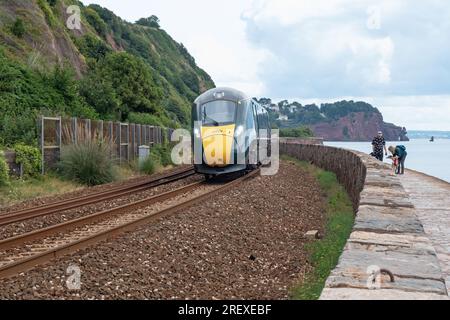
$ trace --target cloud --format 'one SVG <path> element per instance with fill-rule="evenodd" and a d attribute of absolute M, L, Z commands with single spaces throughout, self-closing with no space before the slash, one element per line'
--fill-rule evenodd
<path fill-rule="evenodd" d="M 265 85 L 258 75 L 259 65 L 266 59 L 267 50 L 256 48 L 246 40 L 245 24 L 240 18 L 241 13 L 251 4 L 251 0 L 230 0 L 225 2 L 205 0 L 182 1 L 178 0 L 151 1 L 141 0 L 126 1 L 120 0 L 85 0 L 86 4 L 97 3 L 108 8 L 127 20 L 132 22 L 144 17 L 154 14 L 160 18 L 162 28 L 166 30 L 175 40 L 183 43 L 196 60 L 197 64 L 208 72 L 218 86 L 229 86 L 238 88 L 254 96 L 262 95 L 265 91 Z"/>
<path fill-rule="evenodd" d="M 245 23 L 247 39 L 256 47 L 270 52 L 260 64 L 258 76 L 264 81 L 268 96 L 336 97 L 341 96 L 424 95 L 450 94 L 450 43 L 448 39 L 450 32 L 450 5 L 449 1 L 391 0 L 373 1 L 329 0 L 301 1 L 287 0 L 255 1 L 242 15 L 242 19 Z"/>
<path fill-rule="evenodd" d="M 450 95 L 439 95 L 423 96 L 384 96 L 380 97 L 368 96 L 357 97 L 353 96 L 345 96 L 329 98 L 311 98 L 307 99 L 299 97 L 289 99 L 291 102 L 296 101 L 304 105 L 330 103 L 343 100 L 364 101 L 378 108 L 383 115 L 385 121 L 393 123 L 397 125 L 405 126 L 410 130 L 443 130 L 450 131 Z M 285 99 L 283 98 L 278 98 L 273 101 L 278 102 Z"/>

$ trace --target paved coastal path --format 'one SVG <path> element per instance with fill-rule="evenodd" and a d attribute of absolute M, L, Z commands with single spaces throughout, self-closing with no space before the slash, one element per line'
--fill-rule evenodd
<path fill-rule="evenodd" d="M 423 225 L 426 233 L 428 237 L 431 241 L 437 253 L 437 256 L 445 279 L 448 292 L 450 292 L 450 184 L 446 182 L 430 176 L 417 172 L 408 170 L 407 174 L 400 178 L 405 189 L 410 195 L 410 200 L 416 208 L 417 214 Z"/>

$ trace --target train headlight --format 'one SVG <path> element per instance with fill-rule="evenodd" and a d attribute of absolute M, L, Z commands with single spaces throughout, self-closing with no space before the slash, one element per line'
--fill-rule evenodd
<path fill-rule="evenodd" d="M 235 136 L 238 137 L 244 132 L 244 127 L 241 125 L 237 127 L 235 131 Z"/>
<path fill-rule="evenodd" d="M 200 138 L 201 136 L 199 128 L 194 128 L 194 134 L 196 138 Z"/>

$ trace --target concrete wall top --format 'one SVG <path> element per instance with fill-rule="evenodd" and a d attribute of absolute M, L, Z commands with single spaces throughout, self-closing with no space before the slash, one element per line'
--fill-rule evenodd
<path fill-rule="evenodd" d="M 281 143 L 292 143 L 299 144 L 318 145 L 323 145 L 324 143 L 324 139 L 322 138 L 310 137 L 312 138 L 305 138 L 285 137 L 281 137 L 280 140 Z"/>
<path fill-rule="evenodd" d="M 406 191 L 398 177 L 391 175 L 392 171 L 389 165 L 382 163 L 363 153 L 338 148 L 316 145 L 305 145 L 283 142 L 280 146 L 280 152 L 302 160 L 308 161 L 322 168 L 336 173 L 338 179 L 345 187 L 353 202 L 356 215 L 355 225 L 338 264 L 329 277 L 321 296 L 321 300 L 352 299 L 449 299 L 445 283 L 434 248 L 427 236 Z"/>

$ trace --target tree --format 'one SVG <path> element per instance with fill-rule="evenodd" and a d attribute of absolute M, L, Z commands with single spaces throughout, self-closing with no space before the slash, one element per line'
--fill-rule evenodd
<path fill-rule="evenodd" d="M 161 106 L 162 94 L 159 83 L 158 84 L 149 66 L 142 60 L 128 53 L 121 52 L 119 53 L 111 53 L 97 63 L 83 82 L 81 93 L 89 104 L 93 106 L 98 112 L 105 116 L 111 116 L 116 119 L 121 120 L 126 120 L 130 112 L 158 114 L 164 113 Z"/>
<path fill-rule="evenodd" d="M 158 17 L 154 15 L 151 16 L 147 18 L 142 18 L 137 21 L 136 24 L 144 26 L 156 28 L 160 28 L 160 24 L 159 26 L 160 21 Z"/>
<path fill-rule="evenodd" d="M 83 79 L 80 86 L 80 93 L 85 99 L 86 103 L 94 107 L 97 112 L 101 115 L 106 116 L 106 118 L 118 118 L 113 115 L 120 115 L 120 101 L 113 87 L 111 82 L 107 79 L 100 79 L 95 75 L 91 74 Z"/>

